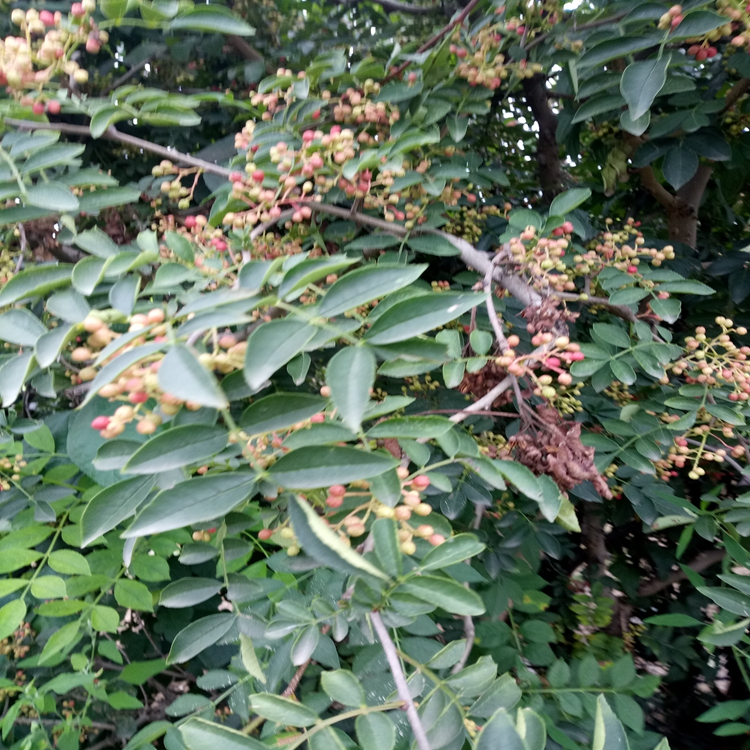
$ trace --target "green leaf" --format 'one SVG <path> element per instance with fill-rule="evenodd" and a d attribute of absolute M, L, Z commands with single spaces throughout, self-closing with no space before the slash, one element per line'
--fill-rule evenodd
<path fill-rule="evenodd" d="M 22 598 L 16 598 L 5 604 L 0 610 L 0 639 L 8 638 L 21 624 L 24 620 L 27 610 L 26 604 Z"/>
<path fill-rule="evenodd" d="M 163 671 L 167 666 L 164 659 L 155 659 L 147 661 L 133 661 L 125 666 L 124 670 L 120 673 L 119 679 L 130 684 L 137 685 L 141 685 L 151 678 Z"/>
<path fill-rule="evenodd" d="M 319 312 L 321 316 L 332 317 L 338 315 L 405 287 L 417 280 L 427 268 L 427 264 L 417 265 L 383 264 L 370 265 L 351 271 L 335 282 L 327 292 L 320 305 Z"/>
<path fill-rule="evenodd" d="M 387 437 L 407 439 L 428 439 L 442 436 L 453 428 L 453 423 L 445 417 L 433 416 L 398 417 L 391 418 L 379 423 L 367 431 L 368 438 L 380 438 Z"/>
<path fill-rule="evenodd" d="M 324 671 L 321 675 L 321 686 L 328 696 L 333 700 L 345 706 L 358 707 L 362 706 L 366 704 L 365 696 L 363 686 L 357 677 L 350 671 L 341 669 L 334 671 Z"/>
<path fill-rule="evenodd" d="M 140 199 L 141 191 L 137 189 L 126 187 L 112 187 L 85 193 L 79 200 L 79 210 L 86 213 L 95 213 L 106 208 L 136 202 Z"/>
<path fill-rule="evenodd" d="M 25 199 L 25 202 L 30 205 L 62 212 L 68 212 L 77 211 L 79 207 L 79 202 L 67 186 L 57 182 L 51 182 L 43 183 L 41 182 L 36 185 L 28 189 Z"/>
<path fill-rule="evenodd" d="M 465 293 L 444 292 L 439 294 L 426 294 L 399 302 L 382 314 L 365 334 L 365 339 L 374 344 L 386 344 L 408 339 L 439 327 L 453 320 L 484 301 L 484 295 Z"/>
<path fill-rule="evenodd" d="M 550 205 L 549 212 L 549 216 L 565 216 L 579 206 L 589 199 L 592 194 L 590 188 L 575 188 L 566 191 L 556 196 Z"/>
<path fill-rule="evenodd" d="M 52 145 L 36 152 L 31 155 L 20 168 L 21 174 L 28 174 L 53 167 L 69 163 L 82 154 L 85 149 L 85 144 L 77 144 L 61 143 Z"/>
<path fill-rule="evenodd" d="M 243 472 L 208 475 L 187 480 L 159 493 L 152 501 L 140 511 L 131 525 L 123 534 L 123 538 L 129 538 L 155 534 L 189 525 L 212 520 L 223 516 L 252 495 L 255 488 L 255 475 Z"/>
<path fill-rule="evenodd" d="M 515 486 L 521 493 L 538 502 L 543 502 L 544 496 L 541 487 L 537 479 L 531 471 L 525 466 L 519 463 L 513 461 L 499 460 L 493 460 L 492 464 L 506 480 Z"/>
<path fill-rule="evenodd" d="M 299 702 L 270 693 L 258 693 L 250 696 L 250 703 L 252 710 L 260 716 L 271 721 L 287 726 L 304 727 L 311 726 L 319 721 L 319 716 L 311 709 Z"/>
<path fill-rule="evenodd" d="M 485 612 L 484 604 L 477 593 L 452 580 L 433 576 L 426 576 L 422 575 L 410 578 L 402 583 L 397 589 L 413 595 L 422 600 L 437 606 L 452 614 L 464 616 L 478 616 Z"/>
<path fill-rule="evenodd" d="M 331 391 L 331 397 L 345 425 L 355 433 L 360 431 L 362 420 L 370 398 L 370 392 L 375 380 L 376 360 L 372 351 L 368 348 L 360 346 L 351 346 L 342 349 L 329 361 L 326 372 L 326 381 Z"/>
<path fill-rule="evenodd" d="M 525 743 L 517 731 L 510 716 L 505 708 L 499 708 L 482 728 L 476 740 L 476 750 L 527 750 Z"/>
<path fill-rule="evenodd" d="M 203 406 L 211 408 L 224 409 L 228 407 L 228 402 L 213 373 L 206 369 L 187 346 L 178 344 L 170 347 L 161 364 L 158 374 L 159 384 L 164 390 L 181 399 L 198 403 Z"/>
<path fill-rule="evenodd" d="M 243 413 L 238 423 L 248 435 L 255 435 L 284 430 L 298 423 L 306 420 L 323 410 L 328 402 L 324 398 L 311 394 L 293 392 L 291 393 L 277 393 L 260 399 L 249 406 Z"/>
<path fill-rule="evenodd" d="M 603 695 L 598 696 L 592 750 L 629 750 L 629 745 L 625 731 L 621 723 L 612 710 Z"/>
<path fill-rule="evenodd" d="M 153 742 L 166 733 L 173 725 L 167 721 L 156 721 L 147 725 L 130 738 L 123 750 L 135 750 Z"/>
<path fill-rule="evenodd" d="M 119 523 L 133 515 L 141 503 L 145 500 L 155 483 L 154 476 L 130 478 L 104 488 L 92 497 L 85 509 L 80 522 L 82 531 L 81 547 L 86 546 L 104 534 L 116 527 Z"/>
<path fill-rule="evenodd" d="M 649 112 L 654 100 L 663 87 L 666 81 L 666 75 L 671 55 L 665 54 L 661 58 L 634 62 L 628 65 L 623 74 L 620 83 L 620 90 L 628 106 L 631 119 L 636 120 Z"/>
<path fill-rule="evenodd" d="M 660 284 L 658 288 L 659 291 L 665 291 L 673 293 L 680 293 L 707 296 L 716 293 L 711 287 L 698 281 L 685 279 L 686 280 L 670 281 Z"/>
<path fill-rule="evenodd" d="M 41 336 L 47 333 L 47 329 L 36 316 L 25 308 L 13 308 L 0 316 L 0 341 L 23 346 L 34 346 Z"/>
<path fill-rule="evenodd" d="M 142 445 L 131 457 L 122 469 L 125 474 L 152 474 L 164 472 L 194 463 L 203 462 L 222 450 L 226 447 L 228 436 L 226 431 L 222 426 L 199 425 L 187 425 L 174 427 L 152 438 Z"/>
<path fill-rule="evenodd" d="M 455 143 L 460 143 L 464 138 L 468 128 L 469 121 L 469 117 L 460 117 L 456 115 L 447 117 L 446 122 L 450 136 Z"/>
<path fill-rule="evenodd" d="M 166 344 L 157 342 L 137 346 L 120 354 L 112 361 L 103 367 L 91 383 L 90 389 L 82 405 L 87 404 L 98 392 L 103 386 L 117 379 L 128 369 L 133 365 L 162 350 Z"/>
<path fill-rule="evenodd" d="M 266 745 L 255 739 L 225 726 L 199 718 L 192 718 L 178 728 L 187 750 L 206 750 L 213 747 L 217 750 L 269 750 Z"/>
<path fill-rule="evenodd" d="M 736 590 L 727 588 L 711 587 L 699 586 L 697 590 L 715 602 L 720 607 L 732 613 L 745 617 L 750 617 L 750 598 Z"/>
<path fill-rule="evenodd" d="M 621 359 L 614 359 L 610 361 L 610 367 L 615 378 L 626 385 L 632 385 L 636 379 L 636 374 L 632 367 L 628 363 Z"/>
<path fill-rule="evenodd" d="M 233 13 L 225 7 L 215 4 L 208 6 L 195 6 L 177 16 L 168 26 L 172 30 L 194 31 L 208 33 L 228 34 L 240 36 L 250 36 L 255 34 L 255 29 L 244 21 L 241 17 Z"/>
<path fill-rule="evenodd" d="M 279 287 L 278 294 L 281 299 L 292 299 L 296 297 L 298 292 L 304 291 L 307 285 L 327 276 L 336 273 L 341 270 L 356 262 L 356 258 L 351 258 L 341 255 L 337 255 L 332 257 L 307 259 L 293 266 L 285 275 Z"/>
<path fill-rule="evenodd" d="M 216 595 L 223 587 L 221 581 L 211 578 L 186 577 L 170 583 L 162 590 L 159 605 L 169 608 L 179 608 L 190 607 L 203 602 Z"/>
<path fill-rule="evenodd" d="M 201 618 L 193 622 L 179 632 L 173 642 L 167 660 L 167 664 L 183 663 L 188 661 L 223 638 L 235 624 L 236 615 L 228 613 L 221 613 Z"/>
<path fill-rule="evenodd" d="M 681 302 L 673 298 L 663 300 L 655 298 L 650 301 L 651 309 L 659 318 L 668 323 L 674 323 L 679 317 L 681 313 Z"/>
<path fill-rule="evenodd" d="M 273 320 L 256 328 L 248 339 L 245 359 L 244 372 L 245 378 L 251 389 L 258 391 L 274 373 L 294 358 L 310 341 L 317 332 L 316 327 L 290 317 L 279 320 Z"/>
<path fill-rule="evenodd" d="M 58 550 L 51 553 L 48 560 L 49 566 L 54 570 L 59 573 L 67 575 L 81 575 L 90 576 L 91 572 L 89 564 L 85 557 L 79 553 L 72 550 Z"/>
<path fill-rule="evenodd" d="M 306 663 L 310 659 L 320 640 L 320 631 L 318 625 L 311 625 L 300 632 L 295 639 L 291 651 L 291 661 L 294 666 L 300 666 Z"/>
<path fill-rule="evenodd" d="M 671 39 L 698 37 L 703 36 L 709 32 L 722 26 L 727 23 L 727 18 L 723 16 L 707 10 L 698 10 L 686 14 L 680 24 L 672 30 Z"/>
<path fill-rule="evenodd" d="M 509 711 L 520 701 L 522 694 L 515 680 L 508 672 L 498 678 L 485 690 L 480 695 L 469 710 L 469 715 L 481 718 L 490 718 L 498 709 L 503 708 Z"/>
<path fill-rule="evenodd" d="M 114 609 L 110 607 L 101 605 L 95 605 L 91 614 L 91 624 L 94 630 L 101 632 L 117 633 L 120 622 L 120 618 L 118 612 Z"/>
<path fill-rule="evenodd" d="M 78 636 L 80 623 L 78 620 L 64 625 L 54 632 L 46 643 L 39 659 L 39 664 L 43 664 L 49 661 L 75 641 Z"/>
<path fill-rule="evenodd" d="M 699 164 L 699 160 L 697 154 L 688 148 L 678 145 L 669 149 L 664 158 L 662 169 L 664 177 L 673 188 L 677 190 L 687 183 L 697 171 Z"/>
<path fill-rule="evenodd" d="M 705 404 L 705 408 L 710 414 L 723 422 L 734 426 L 745 425 L 745 419 L 742 414 L 729 407 L 718 404 Z"/>
<path fill-rule="evenodd" d="M 108 704 L 117 710 L 133 710 L 143 708 L 143 703 L 139 700 L 124 691 L 117 691 L 107 695 L 107 700 Z"/>
<path fill-rule="evenodd" d="M 153 612 L 153 601 L 151 592 L 144 584 L 133 580 L 123 578 L 117 581 L 114 588 L 114 595 L 117 603 L 126 608 L 140 611 Z"/>
<path fill-rule="evenodd" d="M 131 118 L 133 112 L 114 105 L 109 105 L 99 109 L 94 113 L 89 124 L 92 138 L 97 139 L 103 136 L 110 127 L 119 121 Z M 115 4 L 126 9 L 127 7 L 127 0 L 104 0 L 101 5 L 103 14 L 107 16 L 106 6 Z"/>
<path fill-rule="evenodd" d="M 43 295 L 53 290 L 70 284 L 73 265 L 44 265 L 34 267 L 24 270 L 13 276 L 0 290 L 0 306 L 6 306 L 23 299 Z"/>
<path fill-rule="evenodd" d="M 423 570 L 432 570 L 444 568 L 463 561 L 475 556 L 485 549 L 485 545 L 478 540 L 473 534 L 464 533 L 451 537 L 428 552 L 418 566 Z"/>
<path fill-rule="evenodd" d="M 240 651 L 242 663 L 248 673 L 263 684 L 266 684 L 267 680 L 258 660 L 251 638 L 243 633 L 240 633 Z"/>
<path fill-rule="evenodd" d="M 36 363 L 32 352 L 28 351 L 9 359 L 0 369 L 0 394 L 2 397 L 2 406 L 6 408 L 12 406 L 18 397 L 23 386 L 35 368 Z"/>
<path fill-rule="evenodd" d="M 461 254 L 461 250 L 446 238 L 442 236 L 429 234 L 431 235 L 421 235 L 411 236 L 407 242 L 410 248 L 417 252 L 442 257 L 456 256 Z"/>
<path fill-rule="evenodd" d="M 523 738 L 526 750 L 543 750 L 547 745 L 547 735 L 545 723 L 542 719 L 536 712 L 529 708 L 522 708 L 517 713 L 517 719 L 516 728 L 519 735 Z"/>
<path fill-rule="evenodd" d="M 610 112 L 613 110 L 618 110 L 626 103 L 620 94 L 603 94 L 591 98 L 581 105 L 575 113 L 572 120 L 573 124 L 586 121 L 591 119 L 598 115 Z"/>
<path fill-rule="evenodd" d="M 607 672 L 614 688 L 624 688 L 630 685 L 636 678 L 636 673 L 632 656 L 627 654 L 616 661 Z"/>
<path fill-rule="evenodd" d="M 725 721 L 734 721 L 742 718 L 747 710 L 750 709 L 750 700 L 731 700 L 719 703 L 697 717 L 697 721 L 705 723 L 717 723 Z"/>
<path fill-rule="evenodd" d="M 602 323 L 595 323 L 592 328 L 599 338 L 619 348 L 626 349 L 630 348 L 631 344 L 631 339 L 627 332 L 618 326 Z"/>
<path fill-rule="evenodd" d="M 350 547 L 344 544 L 336 533 L 323 521 L 306 501 L 300 497 L 290 498 L 289 509 L 294 531 L 302 547 L 310 556 L 333 569 L 356 575 L 365 574 L 381 580 L 388 580 L 388 576 Z"/>
<path fill-rule="evenodd" d="M 374 542 L 374 552 L 383 570 L 393 578 L 397 578 L 403 573 L 403 563 L 397 526 L 394 520 L 390 518 L 379 518 L 372 524 L 371 531 Z"/>
<path fill-rule="evenodd" d="M 38 363 L 41 368 L 47 368 L 56 361 L 62 350 L 76 335 L 76 328 L 66 325 L 60 325 L 39 338 L 35 347 L 35 355 Z"/>
<path fill-rule="evenodd" d="M 596 66 L 617 58 L 623 58 L 633 53 L 655 46 L 659 42 L 652 36 L 624 36 L 608 40 L 594 45 L 577 60 L 577 66 L 580 70 L 586 67 Z"/>
<path fill-rule="evenodd" d="M 399 461 L 376 452 L 367 452 L 348 447 L 317 447 L 311 446 L 297 449 L 282 456 L 269 470 L 271 477 L 282 487 L 293 489 L 310 489 L 320 487 L 327 487 L 333 484 L 346 484 L 350 482 L 377 476 L 397 466 Z"/>

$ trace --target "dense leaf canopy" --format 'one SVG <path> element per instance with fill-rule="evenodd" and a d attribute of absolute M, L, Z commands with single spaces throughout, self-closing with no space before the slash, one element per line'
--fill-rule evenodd
<path fill-rule="evenodd" d="M 384 750 L 653 750 L 750 747 L 750 442 L 750 224 L 750 5 L 736 0 L 685 3 L 530 0 L 304 1 L 85 0 L 9 6 L 2 16 L 0 56 L 0 342 L 0 746 L 22 750 L 89 748 Z"/>

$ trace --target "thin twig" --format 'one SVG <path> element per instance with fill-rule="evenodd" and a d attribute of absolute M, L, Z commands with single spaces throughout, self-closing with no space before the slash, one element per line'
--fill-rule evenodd
<path fill-rule="evenodd" d="M 638 591 L 638 595 L 642 597 L 649 597 L 687 578 L 687 575 L 682 569 L 673 573 L 665 580 L 655 580 L 642 584 Z M 699 554 L 693 561 L 686 566 L 690 569 L 696 572 L 701 572 L 722 560 L 726 554 L 725 549 L 713 549 Z"/>
<path fill-rule="evenodd" d="M 106 95 L 110 93 L 126 83 L 129 80 L 135 76 L 148 65 L 158 56 L 154 53 L 132 67 L 126 72 L 118 78 L 113 81 L 102 93 Z"/>
<path fill-rule="evenodd" d="M 20 250 L 15 269 L 15 274 L 19 273 L 22 268 L 24 260 L 24 255 L 27 248 L 27 237 L 23 223 L 19 222 L 17 226 L 19 231 L 20 243 Z"/>
<path fill-rule="evenodd" d="M 384 651 L 393 677 L 396 685 L 399 698 L 404 701 L 406 714 L 413 731 L 417 746 L 421 750 L 431 750 L 430 744 L 410 692 L 406 678 L 394 644 L 378 612 L 372 610 L 370 618 Z"/>

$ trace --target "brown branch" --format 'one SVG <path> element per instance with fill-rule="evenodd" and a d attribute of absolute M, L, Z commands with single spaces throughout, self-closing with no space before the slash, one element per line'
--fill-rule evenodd
<path fill-rule="evenodd" d="M 704 193 L 713 172 L 713 168 L 707 164 L 701 164 L 696 172 L 690 180 L 677 191 L 677 198 L 697 213 Z"/>
<path fill-rule="evenodd" d="M 675 584 L 687 579 L 687 574 L 682 570 L 673 572 L 666 580 L 655 580 L 642 584 L 637 594 L 642 597 L 649 597 Z M 727 553 L 722 549 L 713 549 L 699 554 L 687 567 L 694 571 L 699 573 L 721 561 Z"/>
<path fill-rule="evenodd" d="M 461 24 L 481 0 L 471 0 L 461 13 L 420 47 L 415 54 L 420 54 L 432 48 L 457 26 Z M 411 63 L 411 61 L 405 61 L 391 72 L 383 81 L 383 84 L 399 76 Z"/>
<path fill-rule="evenodd" d="M 113 81 L 110 85 L 105 88 L 102 94 L 107 95 L 121 86 L 136 75 L 148 65 L 158 56 L 154 54 L 147 57 L 139 63 L 131 68 L 121 76 Z"/>
<path fill-rule="evenodd" d="M 440 5 L 425 6 L 415 5 L 397 0 L 372 0 L 373 4 L 382 6 L 385 11 L 389 13 L 394 12 L 404 13 L 410 15 L 425 15 L 437 12 L 441 9 Z M 334 3 L 339 5 L 354 6 L 360 4 L 360 0 L 333 0 Z"/>
<path fill-rule="evenodd" d="M 724 111 L 730 109 L 737 101 L 741 97 L 750 90 L 750 78 L 742 78 L 730 89 L 725 98 L 725 104 Z"/>
<path fill-rule="evenodd" d="M 580 295 L 576 293 L 564 292 L 554 292 L 552 296 L 562 300 L 577 302 L 584 305 L 594 305 L 603 307 L 616 316 L 630 322 L 637 322 L 637 317 L 630 308 L 624 305 L 612 305 L 607 298 L 599 297 L 589 297 L 585 299 L 581 299 Z"/>
<path fill-rule="evenodd" d="M 235 35 L 227 35 L 227 40 L 243 59 L 258 62 L 263 62 L 264 60 L 263 56 L 251 45 L 243 38 Z"/>
<path fill-rule="evenodd" d="M 678 205 L 676 197 L 669 192 L 657 179 L 651 165 L 646 166 L 638 169 L 642 184 L 662 206 L 668 209 L 675 209 Z"/>

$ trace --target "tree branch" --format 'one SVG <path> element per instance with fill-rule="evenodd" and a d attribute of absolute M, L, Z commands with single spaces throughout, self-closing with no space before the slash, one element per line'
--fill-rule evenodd
<path fill-rule="evenodd" d="M 673 572 L 666 580 L 655 580 L 642 584 L 638 592 L 639 596 L 644 597 L 648 597 L 660 592 L 683 580 L 687 579 L 687 574 L 682 570 Z M 714 549 L 700 553 L 687 567 L 694 571 L 699 573 L 719 562 L 723 559 L 726 553 L 724 549 Z"/>
<path fill-rule="evenodd" d="M 243 59 L 258 62 L 263 62 L 264 60 L 263 56 L 251 45 L 243 38 L 235 35 L 227 35 L 227 40 Z"/>
<path fill-rule="evenodd" d="M 740 98 L 750 89 L 750 78 L 742 78 L 730 89 L 725 98 L 725 104 L 724 111 L 730 109 L 737 101 Z"/>
<path fill-rule="evenodd" d="M 373 4 L 382 6 L 387 13 L 396 12 L 412 15 L 425 15 L 434 13 L 440 9 L 440 5 L 425 6 L 415 5 L 397 0 L 372 0 Z M 359 4 L 361 0 L 333 0 L 334 3 L 338 5 L 355 6 Z"/>
<path fill-rule="evenodd" d="M 668 209 L 673 209 L 677 207 L 677 199 L 662 185 L 658 181 L 651 166 L 649 165 L 638 169 L 642 184 L 662 206 Z"/>
<path fill-rule="evenodd" d="M 192 156 L 119 131 L 111 126 L 102 136 L 103 138 L 120 142 L 161 156 L 172 161 L 200 168 L 205 172 L 228 178 L 232 174 L 232 170 Z M 65 123 L 47 123 L 5 118 L 4 123 L 20 130 L 49 130 L 78 135 L 92 138 L 89 126 L 82 126 Z"/>
<path fill-rule="evenodd" d="M 602 26 L 615 23 L 625 17 L 629 11 L 625 11 L 617 14 L 583 24 L 573 29 L 573 33 L 577 33 Z M 526 45 L 525 49 L 529 50 L 541 43 L 554 32 L 548 32 L 536 38 Z"/>
<path fill-rule="evenodd" d="M 399 697 L 404 703 L 407 716 L 416 740 L 416 744 L 419 750 L 431 750 L 430 744 L 413 700 L 411 696 L 406 678 L 394 644 L 378 612 L 372 611 L 369 616 L 385 653 L 390 669 L 396 685 Z"/>
<path fill-rule="evenodd" d="M 420 54 L 430 49 L 438 43 L 454 28 L 462 23 L 474 8 L 478 4 L 480 0 L 471 0 L 461 13 L 420 47 L 415 54 Z M 397 77 L 411 64 L 411 60 L 407 60 L 392 71 L 383 81 L 384 84 Z"/>

